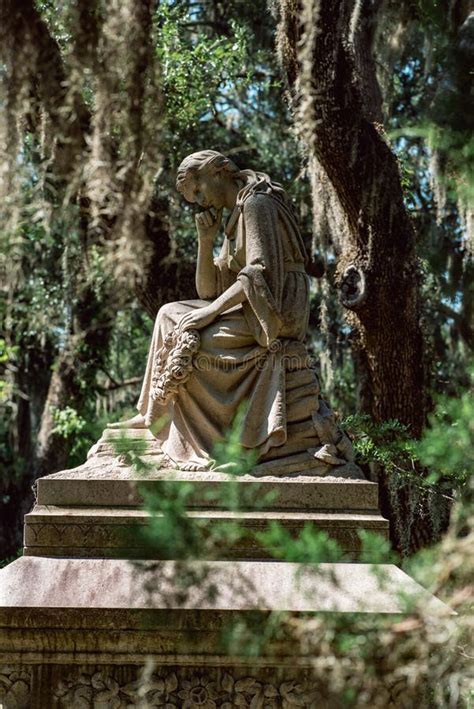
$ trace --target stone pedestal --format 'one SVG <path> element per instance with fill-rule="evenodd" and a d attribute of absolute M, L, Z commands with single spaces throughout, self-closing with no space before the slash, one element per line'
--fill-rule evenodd
<path fill-rule="evenodd" d="M 370 565 L 357 563 L 359 529 L 371 529 L 386 537 L 388 526 L 377 510 L 377 485 L 363 481 L 311 477 L 274 478 L 232 477 L 216 473 L 196 474 L 157 470 L 144 480 L 110 458 L 93 458 L 87 465 L 38 480 L 37 503 L 25 522 L 25 555 L 0 571 L 0 705 L 4 709 L 66 707 L 118 708 L 132 706 L 202 707 L 267 706 L 317 706 L 320 689 L 311 677 L 311 658 L 287 638 L 270 639 L 258 659 L 247 655 L 244 648 L 224 643 L 226 632 L 237 621 L 246 620 L 257 627 L 278 611 L 303 616 L 315 613 L 403 614 L 402 594 L 423 593 L 435 612 L 443 607 L 394 565 L 378 565 L 376 575 Z M 206 528 L 228 518 L 237 519 L 251 531 L 259 531 L 274 518 L 295 536 L 310 521 L 341 543 L 348 559 L 347 563 L 307 565 L 271 561 L 256 540 L 219 549 L 214 560 L 198 559 L 188 562 L 155 558 L 158 554 L 139 540 L 148 515 L 140 506 L 144 490 L 169 490 L 191 480 L 196 484 L 187 511 Z M 226 486 L 246 505 L 231 512 L 224 502 Z"/>
<path fill-rule="evenodd" d="M 246 560 L 272 558 L 251 533 L 261 532 L 274 520 L 296 537 L 307 523 L 312 523 L 338 542 L 348 558 L 356 558 L 360 543 L 357 531 L 363 529 L 377 532 L 386 537 L 388 533 L 388 523 L 378 512 L 377 484 L 365 481 L 303 475 L 286 478 L 268 476 L 259 479 L 249 475 L 233 476 L 217 472 L 189 473 L 158 469 L 143 478 L 130 468 L 119 465 L 112 459 L 99 458 L 77 469 L 54 474 L 37 481 L 37 504 L 25 519 L 25 554 L 35 556 L 144 559 L 154 557 L 155 551 L 145 540 L 143 532 L 148 523 L 148 514 L 142 509 L 142 496 L 148 492 L 170 496 L 181 484 L 192 483 L 193 489 L 187 507 L 189 516 L 203 528 L 211 531 L 214 526 L 226 521 L 236 521 L 249 532 L 245 539 L 217 550 L 217 558 Z M 238 502 L 238 511 L 230 509 L 232 499 Z"/>

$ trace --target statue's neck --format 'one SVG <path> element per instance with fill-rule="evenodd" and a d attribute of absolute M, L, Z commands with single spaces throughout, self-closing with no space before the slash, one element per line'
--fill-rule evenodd
<path fill-rule="evenodd" d="M 237 201 L 237 197 L 239 193 L 246 183 L 245 179 L 239 177 L 237 179 L 230 181 L 227 189 L 226 200 L 226 207 L 232 210 L 235 208 Z"/>

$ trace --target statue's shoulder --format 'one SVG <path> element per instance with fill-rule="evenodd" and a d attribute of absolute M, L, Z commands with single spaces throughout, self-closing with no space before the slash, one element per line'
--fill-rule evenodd
<path fill-rule="evenodd" d="M 275 199 L 270 191 L 266 192 L 262 191 L 256 191 L 251 193 L 243 200 L 242 207 L 244 213 L 250 213 L 256 210 L 269 209 L 274 209 L 278 206 Z"/>

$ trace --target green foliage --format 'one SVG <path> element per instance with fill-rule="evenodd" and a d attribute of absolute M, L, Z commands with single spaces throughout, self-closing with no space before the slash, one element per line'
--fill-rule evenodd
<path fill-rule="evenodd" d="M 443 397 L 439 399 L 435 412 L 430 416 L 430 424 L 416 448 L 418 456 L 431 471 L 427 481 L 435 483 L 443 478 L 456 486 L 462 486 L 467 483 L 474 473 L 474 402 L 472 387 L 455 397 Z M 474 370 L 471 369 L 471 379 L 474 383 Z"/>
<path fill-rule="evenodd" d="M 442 193 L 452 202 L 457 201 L 467 209 L 474 203 L 474 138 L 469 130 L 457 130 L 444 126 L 440 126 L 435 123 L 419 124 L 413 125 L 408 125 L 398 130 L 392 131 L 391 137 L 396 139 L 402 136 L 409 138 L 422 138 L 432 153 L 440 153 L 446 156 L 446 162 L 449 162 L 449 170 L 446 166 L 436 174 L 435 178 Z M 405 170 L 405 185 L 408 187 L 416 176 L 414 169 L 407 166 Z M 444 202 L 440 207 L 444 209 Z"/>
<path fill-rule="evenodd" d="M 0 403 L 5 403 L 11 395 L 12 381 L 5 378 L 3 372 L 6 371 L 9 366 L 14 363 L 19 351 L 18 346 L 8 345 L 4 338 L 0 338 L 0 370 L 2 373 L 0 380 Z"/>
<path fill-rule="evenodd" d="M 53 408 L 52 413 L 54 424 L 53 433 L 54 433 L 66 439 L 79 435 L 86 425 L 86 420 L 79 416 L 77 411 L 71 407 L 66 407 L 63 409 L 57 409 Z"/>
<path fill-rule="evenodd" d="M 465 373 L 474 343 L 472 335 L 473 270 L 472 249 L 472 212 L 474 181 L 474 169 L 472 135 L 472 93 L 470 89 L 472 62 L 471 30 L 466 8 L 447 6 L 437 0 L 421 0 L 415 3 L 401 3 L 399 21 L 404 24 L 404 40 L 400 43 L 388 90 L 385 94 L 386 105 L 386 124 L 400 162 L 407 204 L 416 230 L 419 255 L 423 262 L 420 273 L 427 358 L 426 365 L 433 375 L 431 387 L 436 394 L 453 392 L 458 386 L 466 384 Z"/>
<path fill-rule="evenodd" d="M 440 397 L 421 441 L 412 439 L 407 428 L 396 420 L 390 420 L 376 425 L 368 415 L 353 415 L 345 418 L 341 425 L 351 436 L 359 465 L 366 466 L 371 463 L 379 463 L 388 474 L 427 487 L 446 489 L 446 484 L 453 489 L 462 488 L 472 474 L 474 466 L 473 450 L 474 446 L 474 407 L 471 389 L 462 392 L 456 397 Z M 420 465 L 429 470 L 425 476 L 420 476 Z"/>
<path fill-rule="evenodd" d="M 15 555 L 10 556 L 3 559 L 0 558 L 0 570 L 17 559 L 17 558 L 21 557 L 23 553 L 23 549 L 21 547 Z"/>
<path fill-rule="evenodd" d="M 352 437 L 358 464 L 365 466 L 376 461 L 390 473 L 410 474 L 416 461 L 415 444 L 414 440 L 410 438 L 408 428 L 396 420 L 387 420 L 377 425 L 368 415 L 355 414 L 345 418 L 341 425 Z"/>
<path fill-rule="evenodd" d="M 161 3 L 154 18 L 158 28 L 158 44 L 156 50 L 161 68 L 162 89 L 165 95 L 167 116 L 170 123 L 170 128 L 195 128 L 203 118 L 211 112 L 220 90 L 225 91 L 225 86 L 231 82 L 234 91 L 238 91 L 249 83 L 244 68 L 247 57 L 246 30 L 235 21 L 230 22 L 230 37 L 222 35 L 217 37 L 204 33 L 196 34 L 183 32 L 183 25 L 187 22 L 192 22 L 189 10 L 185 4 L 173 4 Z M 178 143 L 173 148 L 178 149 Z"/>
<path fill-rule="evenodd" d="M 195 491 L 195 486 L 191 482 L 178 485 L 164 482 L 158 495 L 151 493 L 146 488 L 142 488 L 145 508 L 150 514 L 149 525 L 145 534 L 147 540 L 158 558 L 185 560 L 190 559 L 202 558 L 206 543 L 205 537 L 199 524 L 187 513 Z"/>
<path fill-rule="evenodd" d="M 18 346 L 11 346 L 7 344 L 4 338 L 0 338 L 0 364 L 5 366 L 8 361 L 13 359 L 18 352 Z"/>
<path fill-rule="evenodd" d="M 396 555 L 391 548 L 390 541 L 379 534 L 365 530 L 359 530 L 358 534 L 361 544 L 361 548 L 359 554 L 359 558 L 361 562 L 375 564 L 384 564 L 397 563 L 398 559 Z"/>
<path fill-rule="evenodd" d="M 221 641 L 223 650 L 231 655 L 250 658 L 258 658 L 265 654 L 270 643 L 280 642 L 288 646 L 289 639 L 285 622 L 290 615 L 283 612 L 272 612 L 262 617 L 262 613 L 249 611 L 245 616 L 229 622 L 223 629 Z"/>
<path fill-rule="evenodd" d="M 99 438 L 103 430 L 110 419 L 110 416 L 99 416 L 95 415 L 90 411 L 84 411 L 84 415 L 80 415 L 77 410 L 71 407 L 66 407 L 62 409 L 57 409 L 53 407 L 52 412 L 54 425 L 52 431 L 53 434 L 58 436 L 68 442 L 70 447 L 69 460 L 69 464 L 72 468 L 85 462 L 87 453 L 90 448 Z"/>

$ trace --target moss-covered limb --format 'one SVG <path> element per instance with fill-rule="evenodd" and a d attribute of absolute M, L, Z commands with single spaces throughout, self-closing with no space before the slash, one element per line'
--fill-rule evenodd
<path fill-rule="evenodd" d="M 14 482 L 2 480 L 4 503 L 2 511 L 2 547 L 5 553 L 12 553 L 20 545 L 22 519 L 32 502 L 31 484 L 35 478 L 66 466 L 75 439 L 60 435 L 56 429 L 53 412 L 69 407 L 81 412 L 93 393 L 97 370 L 106 360 L 114 313 L 109 299 L 114 288 L 113 278 L 101 278 L 101 284 L 92 282 L 90 271 L 92 247 L 104 233 L 111 235 L 114 220 L 103 218 L 99 229 L 92 223 L 91 200 L 85 189 L 93 112 L 78 76 L 78 64 L 68 46 L 54 35 L 41 5 L 24 0 L 18 3 L 2 2 L 0 47 L 6 70 L 2 78 L 5 103 L 4 129 L 10 138 L 5 144 L 9 169 L 21 174 L 3 183 L 8 191 L 8 206 L 27 223 L 12 225 L 13 267 L 9 279 L 9 296 L 8 321 L 14 323 L 11 339 L 21 350 L 21 362 L 24 366 L 13 374 L 14 390 L 11 429 L 15 459 L 22 458 L 23 463 Z M 59 322 L 48 322 L 47 326 L 55 331 L 54 338 L 49 331 L 42 334 L 44 354 L 31 343 L 36 326 L 23 324 L 22 313 L 38 295 L 36 291 L 25 292 L 24 283 L 35 283 L 36 277 L 41 285 L 49 280 L 65 300 Z M 38 225 L 31 226 L 32 215 L 44 215 Z M 45 242 L 54 254 L 47 265 Z M 44 304 L 50 311 L 52 298 L 48 293 Z M 44 363 L 41 370 L 35 364 L 37 358 Z M 60 345 L 51 343 L 49 339 L 59 339 Z M 135 74 L 143 69 L 141 64 L 135 68 Z M 143 150 L 143 144 L 137 144 L 137 151 Z"/>
<path fill-rule="evenodd" d="M 70 95 L 67 74 L 59 45 L 50 32 L 35 3 L 30 0 L 21 0 L 17 2 L 7 0 L 2 3 L 0 22 L 1 29 L 0 46 L 7 73 L 8 93 L 13 102 L 7 102 L 6 109 L 12 109 L 12 114 L 6 120 L 16 120 L 16 109 L 26 109 L 29 127 L 34 131 L 41 132 L 44 110 L 55 141 L 55 146 L 51 171 L 56 177 L 67 180 L 77 168 L 77 163 L 86 146 L 86 134 L 90 121 L 90 113 L 80 93 L 74 90 Z M 17 104 L 18 95 L 23 101 L 23 106 Z"/>
<path fill-rule="evenodd" d="M 425 418 L 423 395 L 423 344 L 419 316 L 418 277 L 415 256 L 415 234 L 404 204 L 398 164 L 381 129 L 367 119 L 366 101 L 351 37 L 351 3 L 340 3 L 336 12 L 333 3 L 308 2 L 294 21 L 284 49 L 296 39 L 294 23 L 299 22 L 300 46 L 297 63 L 292 52 L 281 51 L 289 79 L 297 125 L 305 138 L 310 152 L 326 175 L 337 199 L 342 222 L 348 226 L 346 232 L 340 236 L 340 283 L 343 303 L 354 312 L 350 317 L 365 354 L 371 383 L 373 414 L 376 419 L 395 418 L 411 426 L 414 435 L 420 434 Z"/>
<path fill-rule="evenodd" d="M 326 0 L 308 0 L 300 4 L 281 2 L 282 18 L 280 26 L 280 54 L 287 77 L 297 127 L 319 169 L 328 179 L 344 232 L 339 235 L 339 282 L 342 303 L 347 308 L 348 319 L 354 330 L 354 342 L 370 393 L 364 402 L 376 422 L 394 418 L 408 426 L 413 436 L 420 435 L 426 418 L 424 350 L 420 316 L 419 279 L 415 248 L 415 233 L 405 205 L 397 158 L 392 151 L 381 126 L 373 121 L 380 112 L 380 102 L 367 87 L 369 77 L 375 82 L 375 70 L 369 44 L 378 6 L 371 5 L 372 16 L 366 6 L 360 16 L 360 3 L 342 2 L 335 4 Z M 387 481 L 381 478 L 382 504 L 385 513 L 393 513 Z M 424 523 L 419 520 L 412 526 L 420 528 Z M 394 543 L 398 545 L 394 530 Z"/>

